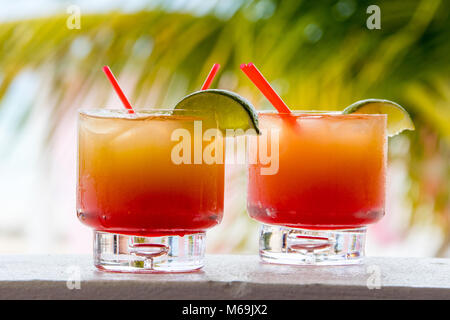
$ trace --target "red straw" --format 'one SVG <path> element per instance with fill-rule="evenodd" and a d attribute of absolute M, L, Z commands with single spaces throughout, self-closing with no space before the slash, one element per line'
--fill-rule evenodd
<path fill-rule="evenodd" d="M 132 114 L 136 113 L 135 112 L 132 107 L 127 98 L 120 87 L 117 81 L 112 72 L 108 66 L 104 66 L 103 69 L 104 72 L 110 81 L 114 89 L 118 95 L 124 105 L 127 110 L 128 108 L 128 113 Z"/>
<path fill-rule="evenodd" d="M 247 76 L 263 94 L 280 113 L 291 113 L 291 111 L 281 98 L 270 85 L 261 73 L 256 67 L 253 63 L 246 64 L 248 65 L 242 64 L 240 67 Z"/>
<path fill-rule="evenodd" d="M 218 63 L 214 64 L 207 77 L 201 89 L 202 90 L 207 90 L 210 86 L 216 74 L 220 67 L 220 64 L 216 64 Z"/>

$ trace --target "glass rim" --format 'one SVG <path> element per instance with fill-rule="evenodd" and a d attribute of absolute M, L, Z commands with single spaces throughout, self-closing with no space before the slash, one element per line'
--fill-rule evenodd
<path fill-rule="evenodd" d="M 164 108 L 144 108 L 136 109 L 134 113 L 129 113 L 128 109 L 123 108 L 103 108 L 99 107 L 95 108 L 84 108 L 86 107 L 77 109 L 77 115 L 83 115 L 88 117 L 107 118 L 112 118 L 110 117 L 125 119 L 139 119 L 146 116 L 158 115 L 167 116 L 172 116 L 174 109 Z M 205 110 L 203 109 L 177 109 L 177 111 L 188 111 L 195 116 L 200 115 L 200 112 L 204 114 Z"/>
<path fill-rule="evenodd" d="M 129 110 L 123 107 L 82 107 L 77 109 L 78 112 L 97 111 L 108 111 L 122 113 L 127 113 L 128 111 Z M 160 111 L 165 112 L 172 111 L 174 110 L 173 106 L 172 108 L 168 107 L 144 107 L 142 108 L 134 109 L 135 112 L 140 112 L 145 111 L 143 112 L 156 111 Z M 194 111 L 200 111 L 200 109 L 191 109 Z M 180 110 L 188 110 L 186 109 L 177 109 Z"/>
<path fill-rule="evenodd" d="M 383 118 L 388 116 L 385 114 L 377 114 L 361 113 L 357 113 L 343 114 L 342 111 L 318 110 L 294 110 L 290 113 L 284 112 L 279 112 L 276 110 L 260 110 L 262 111 L 257 110 L 257 115 L 272 115 L 289 116 L 287 115 L 300 116 L 304 115 L 307 116 L 330 116 L 353 117 L 362 117 L 360 116 L 367 117 L 381 117 Z"/>

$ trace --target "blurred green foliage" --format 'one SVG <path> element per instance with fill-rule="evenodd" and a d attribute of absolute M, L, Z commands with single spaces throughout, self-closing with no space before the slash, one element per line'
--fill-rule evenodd
<path fill-rule="evenodd" d="M 418 130 L 404 134 L 410 147 L 406 153 L 393 153 L 392 157 L 399 157 L 407 163 L 411 180 L 409 195 L 415 213 L 411 219 L 411 225 L 421 223 L 423 207 L 431 208 L 434 222 L 441 227 L 447 236 L 438 255 L 443 253 L 450 243 L 450 41 L 450 2 L 445 0 L 419 0 L 363 1 L 349 0 L 301 1 L 262 0 L 258 1 L 229 1 L 229 8 L 219 2 L 204 14 L 174 11 L 163 1 L 153 10 L 134 13 L 111 12 L 103 14 L 82 14 L 80 30 L 65 27 L 68 14 L 0 24 L 0 100 L 15 78 L 24 70 L 32 69 L 43 74 L 43 83 L 51 86 L 51 98 L 47 106 L 53 110 L 52 124 L 49 128 L 49 139 L 61 117 L 69 110 L 85 105 L 104 105 L 112 92 L 100 68 L 107 63 L 116 74 L 128 79 L 132 84 L 128 94 L 135 105 L 172 105 L 188 92 L 198 90 L 213 63 L 217 62 L 223 65 L 215 85 L 239 92 L 251 100 L 259 108 L 270 108 L 269 104 L 238 69 L 243 62 L 254 62 L 292 108 L 315 109 L 340 109 L 359 99 L 382 98 L 393 100 L 403 105 L 411 114 Z M 367 7 L 375 3 L 381 8 L 381 30 L 370 30 L 366 27 Z"/>

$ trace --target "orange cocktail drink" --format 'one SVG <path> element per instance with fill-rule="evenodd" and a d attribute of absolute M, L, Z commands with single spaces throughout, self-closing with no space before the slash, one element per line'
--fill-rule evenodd
<path fill-rule="evenodd" d="M 352 258 L 356 260 L 363 254 L 365 226 L 377 221 L 384 215 L 385 205 L 386 163 L 387 150 L 386 115 L 368 114 L 314 113 L 294 112 L 290 114 L 272 113 L 259 113 L 260 128 L 263 132 L 277 131 L 279 148 L 272 148 L 272 152 L 278 152 L 278 171 L 265 175 L 262 170 L 265 166 L 259 162 L 249 164 L 248 201 L 248 209 L 250 216 L 263 224 L 261 250 L 263 259 L 287 263 L 293 262 L 335 264 L 351 262 Z M 270 134 L 270 139 L 259 138 L 257 148 L 249 151 L 254 153 L 261 149 L 262 143 L 274 144 L 274 136 Z M 284 244 L 276 243 L 285 239 Z M 285 255 L 290 251 L 294 256 Z"/>
<path fill-rule="evenodd" d="M 116 271 L 128 271 L 141 268 L 145 270 L 180 271 L 198 268 L 204 249 L 204 232 L 220 222 L 223 212 L 224 188 L 224 163 L 197 163 L 186 161 L 180 163 L 179 158 L 185 153 L 195 154 L 194 143 L 187 141 L 187 149 L 180 151 L 177 147 L 181 136 L 175 133 L 180 132 L 196 141 L 201 153 L 207 144 L 195 138 L 195 123 L 202 123 L 214 128 L 214 123 L 195 116 L 174 115 L 171 111 L 157 110 L 144 111 L 131 115 L 124 111 L 97 110 L 79 112 L 77 214 L 80 221 L 94 229 L 96 238 L 96 265 L 101 268 Z M 119 254 L 127 257 L 122 261 L 112 261 L 109 257 L 113 255 L 117 247 L 124 251 Z"/>

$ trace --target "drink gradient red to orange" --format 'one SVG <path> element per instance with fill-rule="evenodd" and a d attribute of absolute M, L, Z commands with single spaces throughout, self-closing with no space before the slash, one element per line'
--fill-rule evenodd
<path fill-rule="evenodd" d="M 178 141 L 172 141 L 171 136 L 175 129 L 185 129 L 193 134 L 194 126 L 194 118 L 185 116 L 177 116 L 162 112 L 141 113 L 132 117 L 124 111 L 99 111 L 79 112 L 77 208 L 77 214 L 80 221 L 98 231 L 129 235 L 144 236 L 183 235 L 191 233 L 202 232 L 218 224 L 222 218 L 224 195 L 224 164 L 175 164 L 171 159 L 171 151 Z"/>
<path fill-rule="evenodd" d="M 248 210 L 251 217 L 266 224 L 277 225 L 295 228 L 316 229 L 337 229 L 356 228 L 376 222 L 384 215 L 385 209 L 386 160 L 387 154 L 386 115 L 363 115 L 359 114 L 345 115 L 334 113 L 308 113 L 294 112 L 293 115 L 274 113 L 259 113 L 260 130 L 279 130 L 279 168 L 277 173 L 270 175 L 261 174 L 262 163 L 249 164 L 248 183 Z M 258 139 L 258 150 L 262 140 Z"/>

